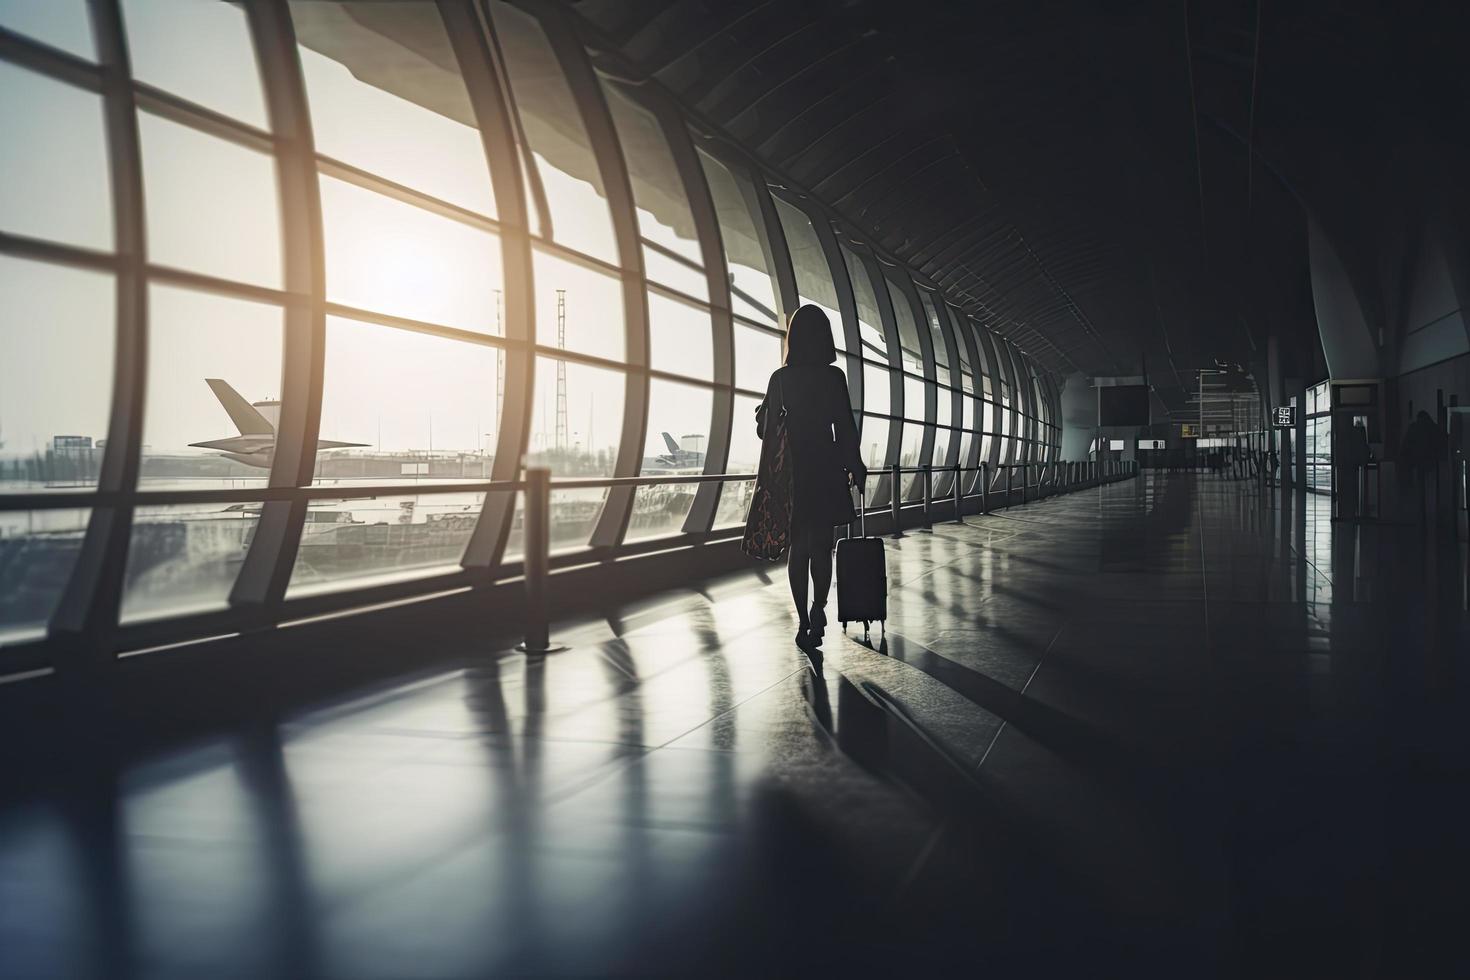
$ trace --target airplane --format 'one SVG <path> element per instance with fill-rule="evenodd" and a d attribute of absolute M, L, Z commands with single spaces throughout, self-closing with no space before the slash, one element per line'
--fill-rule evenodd
<path fill-rule="evenodd" d="M 679 441 L 674 439 L 669 432 L 661 432 L 662 438 L 669 449 L 669 453 L 645 458 L 643 462 L 643 472 L 670 470 L 686 471 L 703 469 L 706 455 L 702 452 L 682 449 Z M 705 438 L 701 435 L 687 435 L 683 438 Z"/>
<path fill-rule="evenodd" d="M 254 467 L 269 468 L 272 464 L 275 445 L 275 424 L 262 413 L 259 408 L 278 409 L 278 403 L 272 402 L 249 403 L 224 380 L 209 377 L 206 382 L 227 413 L 239 432 L 238 436 L 189 444 L 191 447 L 217 450 L 226 458 Z M 320 439 L 317 443 L 317 450 L 363 447 L 369 444 Z"/>

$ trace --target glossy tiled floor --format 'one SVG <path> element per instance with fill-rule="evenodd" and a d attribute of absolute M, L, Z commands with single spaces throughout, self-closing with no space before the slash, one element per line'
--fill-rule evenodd
<path fill-rule="evenodd" d="M 1255 486 L 1181 474 L 1115 484 L 890 542 L 891 623 L 869 647 L 830 628 L 824 661 L 814 664 L 794 647 L 783 574 L 746 574 L 559 629 L 572 650 L 539 660 L 488 657 L 190 747 L 121 773 L 100 773 L 0 813 L 0 976 L 365 977 L 634 974 L 979 973 L 1212 976 L 1429 975 L 1459 928 L 1463 753 L 1439 720 L 1453 717 L 1464 621 L 1424 586 L 1423 562 L 1395 529 L 1330 524 L 1320 502 L 1262 495 Z"/>

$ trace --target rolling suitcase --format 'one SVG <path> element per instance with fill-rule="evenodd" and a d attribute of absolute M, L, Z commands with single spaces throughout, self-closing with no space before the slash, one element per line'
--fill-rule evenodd
<path fill-rule="evenodd" d="M 885 551 L 881 538 L 866 536 L 864 488 L 859 487 L 859 509 L 862 537 L 851 537 L 852 525 L 848 525 L 849 536 L 838 542 L 836 552 L 836 566 L 838 618 L 844 630 L 849 622 L 863 622 L 866 639 L 871 622 L 885 622 L 887 591 Z"/>

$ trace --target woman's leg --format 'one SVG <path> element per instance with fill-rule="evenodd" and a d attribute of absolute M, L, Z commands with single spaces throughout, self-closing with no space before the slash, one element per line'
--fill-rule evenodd
<path fill-rule="evenodd" d="M 833 558 L 834 528 L 830 526 L 812 528 L 809 534 L 811 540 L 808 545 L 813 589 L 812 602 L 814 609 L 824 608 L 829 594 L 833 570 Z"/>
<path fill-rule="evenodd" d="M 807 528 L 794 524 L 791 530 L 788 560 L 788 574 L 791 592 L 798 613 L 800 625 L 803 630 L 807 629 L 809 624 L 807 608 L 808 579 L 813 556 Z"/>

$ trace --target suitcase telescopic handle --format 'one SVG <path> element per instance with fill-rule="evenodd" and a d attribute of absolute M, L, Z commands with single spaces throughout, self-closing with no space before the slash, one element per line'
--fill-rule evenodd
<path fill-rule="evenodd" d="M 857 481 L 857 487 L 859 499 L 858 510 L 861 536 L 866 538 L 866 526 L 865 485 L 866 475 Z M 848 536 L 851 537 L 851 524 L 848 525 Z"/>

